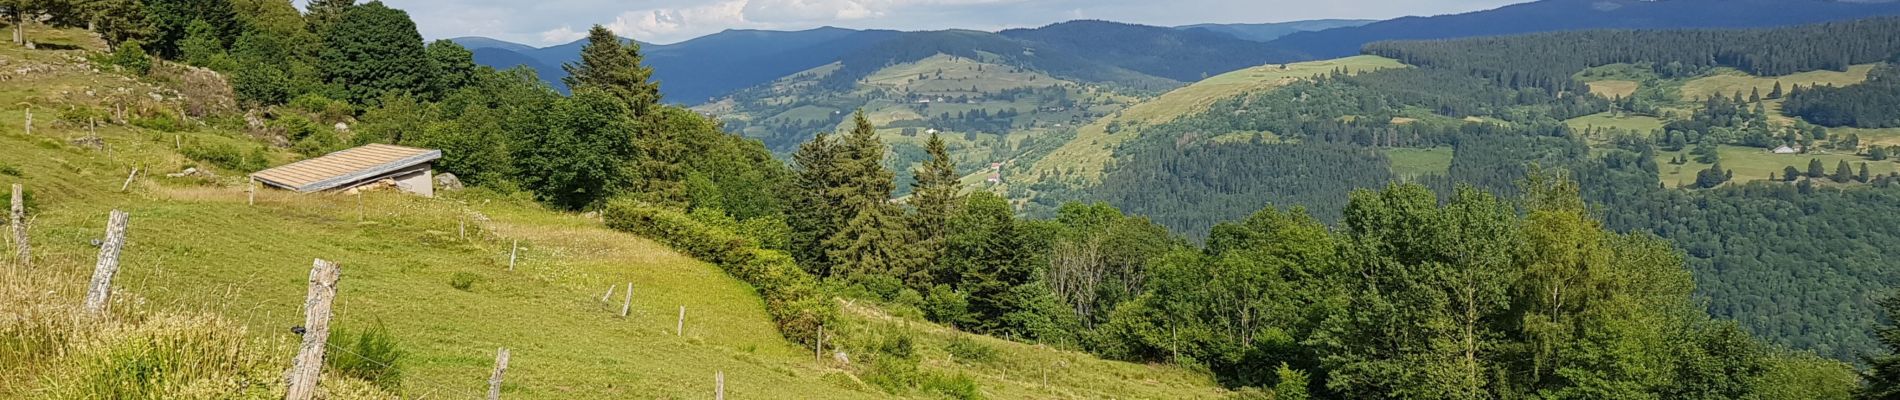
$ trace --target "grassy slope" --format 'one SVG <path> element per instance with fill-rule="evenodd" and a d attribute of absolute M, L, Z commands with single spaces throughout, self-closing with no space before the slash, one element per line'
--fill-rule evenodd
<path fill-rule="evenodd" d="M 300 309 L 311 258 L 338 260 L 345 270 L 336 311 L 340 328 L 385 324 L 407 350 L 405 390 L 410 396 L 471 397 L 482 389 L 497 346 L 513 349 L 506 393 L 510 398 L 701 397 L 711 390 L 714 372 L 724 371 L 729 394 L 741 398 L 877 398 L 889 395 L 858 383 L 845 369 L 813 363 L 810 353 L 779 338 L 754 291 L 715 268 L 641 238 L 603 229 L 598 222 L 482 191 L 463 192 L 432 200 L 377 192 L 361 197 L 263 192 L 256 206 L 246 206 L 239 175 L 225 170 L 217 181 L 161 177 L 191 164 L 172 150 L 169 135 L 117 126 L 99 130 L 112 152 L 76 148 L 62 142 L 76 130 L 42 125 L 31 136 L 22 131 L 23 114 L 0 112 L 0 161 L 22 172 L 19 177 L 0 175 L 0 183 L 25 183 L 37 204 L 34 235 L 40 257 L 69 276 L 84 276 L 107 210 L 118 208 L 132 213 L 129 243 L 116 288 L 158 310 L 203 311 L 231 318 L 256 337 L 282 343 L 302 318 Z M 926 368 L 973 375 L 984 393 L 994 398 L 1065 397 L 1208 398 L 1220 393 L 1205 376 L 1176 368 L 1103 361 L 1083 355 L 977 337 L 1000 351 L 997 360 L 973 364 L 931 361 L 950 337 L 969 336 L 914 322 L 906 324 L 928 334 L 920 341 Z M 73 70 L 31 79 L 0 81 L 0 99 L 41 101 L 39 94 L 60 86 L 115 81 L 115 76 Z M 636 283 L 633 318 L 622 319 L 598 300 L 609 284 Z M 481 277 L 470 292 L 449 287 L 449 276 L 462 271 Z M 185 134 L 203 140 L 246 141 L 240 134 L 210 130 Z M 1066 376 L 1051 378 L 1046 388 L 1031 367 L 1062 365 Z M 147 170 L 126 194 L 116 191 L 133 165 Z M 515 271 L 506 271 L 508 244 L 520 240 L 522 259 Z M 0 56 L 12 63 L 44 55 L 7 48 Z M 674 335 L 675 316 L 682 304 L 688 310 L 684 336 Z M 458 236 L 458 219 L 472 215 L 469 240 Z M 73 294 L 84 283 L 75 280 L 48 291 Z M 0 388 L 0 397 L 10 397 L 30 388 Z"/>
<path fill-rule="evenodd" d="M 1283 69 L 1278 65 L 1260 66 L 1215 76 L 1134 106 L 1080 128 L 1077 137 L 1031 167 L 1030 180 L 1041 174 L 1073 170 L 1078 177 L 1089 180 L 1097 179 L 1111 160 L 1116 146 L 1137 136 L 1125 129 L 1114 135 L 1106 131 L 1110 123 L 1118 123 L 1124 126 L 1143 126 L 1164 123 L 1203 109 L 1216 101 L 1252 92 L 1271 89 L 1305 78 L 1343 68 L 1355 73 L 1364 71 L 1404 66 L 1394 60 L 1373 56 L 1357 56 L 1339 59 L 1289 64 Z"/>
<path fill-rule="evenodd" d="M 1587 130 L 1591 128 L 1608 128 L 1632 131 L 1646 134 L 1661 128 L 1665 125 L 1665 121 L 1654 117 L 1639 115 L 1633 115 L 1615 116 L 1610 113 L 1606 112 L 1569 119 L 1566 123 L 1573 129 L 1580 130 Z"/>
<path fill-rule="evenodd" d="M 1786 167 L 1792 166 L 1805 173 L 1811 159 L 1819 159 L 1829 174 L 1833 173 L 1839 161 L 1847 160 L 1857 171 L 1861 162 L 1867 163 L 1870 174 L 1884 174 L 1896 171 L 1896 161 L 1867 161 L 1864 157 L 1848 154 L 1773 154 L 1764 149 L 1725 145 L 1719 147 L 1720 160 L 1724 168 L 1734 172 L 1733 183 L 1767 179 L 1772 171 L 1778 178 Z M 1660 169 L 1659 178 L 1663 183 L 1672 187 L 1694 183 L 1698 172 L 1707 169 L 1710 165 L 1694 162 L 1694 156 L 1686 150 L 1679 152 L 1662 152 L 1657 154 L 1656 160 Z M 1689 158 L 1689 163 L 1682 165 L 1673 165 L 1668 162 L 1679 155 Z"/>
<path fill-rule="evenodd" d="M 1438 147 L 1425 149 L 1409 148 L 1394 148 L 1383 150 L 1390 161 L 1390 169 L 1393 174 L 1404 179 L 1410 179 L 1422 176 L 1435 174 L 1442 175 L 1448 173 L 1454 153 L 1450 147 Z"/>

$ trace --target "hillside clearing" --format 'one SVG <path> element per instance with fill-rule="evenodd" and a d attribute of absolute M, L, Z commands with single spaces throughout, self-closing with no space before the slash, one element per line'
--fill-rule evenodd
<path fill-rule="evenodd" d="M 1587 86 L 1592 94 L 1611 99 L 1626 98 L 1635 94 L 1641 86 L 1639 82 L 1622 80 L 1604 80 L 1600 81 L 1587 82 Z"/>
<path fill-rule="evenodd" d="M 1113 157 L 1114 149 L 1120 144 L 1138 136 L 1140 127 L 1164 123 L 1202 110 L 1216 101 L 1253 92 L 1273 89 L 1301 79 L 1342 69 L 1352 74 L 1381 69 L 1405 67 L 1399 61 L 1375 56 L 1355 56 L 1338 59 L 1277 65 L 1265 65 L 1221 74 L 1134 105 L 1118 113 L 1098 119 L 1079 129 L 1076 137 L 1033 165 L 1027 179 L 1040 179 L 1041 175 L 1065 171 L 1087 181 L 1097 180 Z M 1116 133 L 1109 133 L 1111 123 L 1123 127 Z"/>
<path fill-rule="evenodd" d="M 1649 134 L 1658 129 L 1662 129 L 1665 124 L 1663 120 L 1651 116 L 1635 115 L 1612 115 L 1609 111 L 1570 119 L 1565 122 L 1573 129 L 1581 131 L 1593 128 L 1614 129 L 1632 131 L 1641 134 Z"/>
<path fill-rule="evenodd" d="M 1861 163 L 1866 163 L 1871 174 L 1885 174 L 1897 171 L 1895 161 L 1868 161 L 1860 156 L 1848 154 L 1774 154 L 1762 148 L 1721 145 L 1718 150 L 1723 167 L 1734 172 L 1733 183 L 1768 179 L 1771 172 L 1780 178 L 1785 168 L 1791 166 L 1805 173 L 1810 160 L 1819 159 L 1829 174 L 1833 173 L 1839 161 L 1846 161 L 1857 170 Z M 1658 176 L 1662 183 L 1671 187 L 1694 185 L 1697 172 L 1707 169 L 1709 165 L 1696 162 L 1686 149 L 1680 152 L 1659 152 L 1655 158 L 1660 170 Z M 1668 162 L 1679 155 L 1689 158 L 1689 162 L 1682 165 L 1675 165 Z"/>
<path fill-rule="evenodd" d="M 1384 152 L 1389 161 L 1392 173 L 1402 179 L 1413 179 L 1428 175 L 1443 175 L 1448 173 L 1454 153 L 1453 149 L 1449 147 L 1437 147 L 1433 148 L 1395 148 L 1385 149 Z"/>
<path fill-rule="evenodd" d="M 1846 71 L 1811 71 L 1776 77 L 1765 77 L 1755 76 L 1731 69 L 1720 69 L 1708 76 L 1687 81 L 1681 88 L 1681 98 L 1685 101 L 1692 101 L 1714 95 L 1731 96 L 1738 92 L 1746 96 L 1757 89 L 1764 96 L 1771 92 L 1774 86 L 1779 82 L 1783 87 L 1784 91 L 1792 89 L 1793 85 L 1809 86 L 1816 85 L 1847 86 L 1865 81 L 1874 64 L 1853 65 Z"/>

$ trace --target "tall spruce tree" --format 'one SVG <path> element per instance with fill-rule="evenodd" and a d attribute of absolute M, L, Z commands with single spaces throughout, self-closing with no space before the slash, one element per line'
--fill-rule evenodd
<path fill-rule="evenodd" d="M 954 208 L 959 192 L 959 180 L 955 170 L 955 164 L 949 157 L 945 143 L 937 133 L 932 133 L 926 143 L 926 151 L 930 158 L 915 173 L 915 180 L 912 184 L 911 204 L 918 210 L 912 224 L 921 254 L 920 261 L 928 269 L 934 270 L 937 255 L 941 253 L 945 234 L 945 225 Z M 947 283 L 948 274 L 919 271 L 929 273 L 929 278 L 937 283 Z"/>
<path fill-rule="evenodd" d="M 841 185 L 838 163 L 841 146 L 827 134 L 819 133 L 815 138 L 801 145 L 792 156 L 795 177 L 791 190 L 787 221 L 792 229 L 792 252 L 799 264 L 818 277 L 830 277 L 832 263 L 823 243 L 836 233 L 843 220 L 841 208 L 830 190 Z"/>
<path fill-rule="evenodd" d="M 582 48 L 580 61 L 562 66 L 570 75 L 562 80 L 571 88 L 594 90 L 611 95 L 620 100 L 632 114 L 637 129 L 636 140 L 640 155 L 632 165 L 637 176 L 631 189 L 644 200 L 669 206 L 684 206 L 687 202 L 685 190 L 685 175 L 681 166 L 686 150 L 682 142 L 661 126 L 658 82 L 650 81 L 653 71 L 645 65 L 637 43 L 623 40 L 604 27 L 597 25 L 590 29 L 587 44 Z"/>
<path fill-rule="evenodd" d="M 894 280 L 901 280 L 909 275 L 915 254 L 910 248 L 911 239 L 900 212 L 889 200 L 894 187 L 894 174 L 883 165 L 886 149 L 867 118 L 860 111 L 854 115 L 854 127 L 844 138 L 837 162 L 840 185 L 830 189 L 846 219 L 838 231 L 824 243 L 828 256 L 836 264 L 832 276 L 841 276 L 850 281 L 875 284 L 873 289 L 896 289 Z M 894 291 L 881 294 L 894 295 Z"/>

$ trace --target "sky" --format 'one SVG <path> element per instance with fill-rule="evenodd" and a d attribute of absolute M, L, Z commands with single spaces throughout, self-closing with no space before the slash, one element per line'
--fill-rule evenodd
<path fill-rule="evenodd" d="M 1068 20 L 1093 19 L 1166 26 L 1202 23 L 1257 23 L 1329 18 L 1386 19 L 1409 15 L 1436 15 L 1488 9 L 1524 0 L 625 0 L 382 0 L 390 6 L 408 11 L 426 38 L 439 39 L 466 36 L 483 36 L 537 46 L 562 44 L 582 38 L 592 24 L 604 25 L 621 35 L 646 42 L 668 44 L 729 29 L 799 30 L 827 26 L 863 29 L 928 30 L 957 28 L 992 31 L 1010 28 L 1035 27 Z"/>

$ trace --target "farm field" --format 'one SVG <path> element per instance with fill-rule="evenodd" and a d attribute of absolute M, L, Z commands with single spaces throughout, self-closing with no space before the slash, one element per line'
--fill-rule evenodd
<path fill-rule="evenodd" d="M 1454 153 L 1453 149 L 1447 147 L 1423 148 L 1392 148 L 1383 150 L 1390 163 L 1390 168 L 1393 174 L 1403 179 L 1413 179 L 1421 176 L 1447 173 L 1450 167 Z"/>
<path fill-rule="evenodd" d="M 1746 95 L 1753 90 L 1758 90 L 1764 95 L 1768 94 L 1777 82 L 1783 85 L 1784 90 L 1791 89 L 1793 85 L 1809 86 L 1814 85 L 1824 85 L 1845 86 L 1865 81 L 1874 64 L 1853 65 L 1846 71 L 1813 71 L 1775 77 L 1760 77 L 1729 69 L 1719 70 L 1710 76 L 1690 80 L 1681 87 L 1681 98 L 1686 101 L 1717 95 L 1731 96 L 1738 91 Z"/>
<path fill-rule="evenodd" d="M 1848 154 L 1773 154 L 1764 149 L 1749 147 L 1723 145 L 1719 147 L 1720 160 L 1724 168 L 1734 172 L 1732 183 L 1768 179 L 1770 173 L 1780 176 L 1785 168 L 1791 166 L 1805 172 L 1811 159 L 1818 159 L 1831 175 L 1839 161 L 1845 160 L 1857 169 L 1862 162 L 1866 162 L 1871 174 L 1884 174 L 1896 171 L 1896 163 L 1892 161 L 1867 161 L 1864 157 Z M 1659 152 L 1656 159 L 1660 169 L 1659 178 L 1663 184 L 1673 187 L 1689 185 L 1695 183 L 1696 173 L 1709 168 L 1708 164 L 1697 163 L 1686 149 L 1680 152 Z M 1690 159 L 1688 163 L 1681 165 L 1671 165 L 1668 161 L 1682 154 Z"/>
<path fill-rule="evenodd" d="M 1593 128 L 1603 128 L 1624 130 L 1647 134 L 1659 129 L 1665 125 L 1665 121 L 1654 117 L 1637 115 L 1615 116 L 1608 112 L 1578 117 L 1565 121 L 1572 129 L 1581 131 Z"/>

